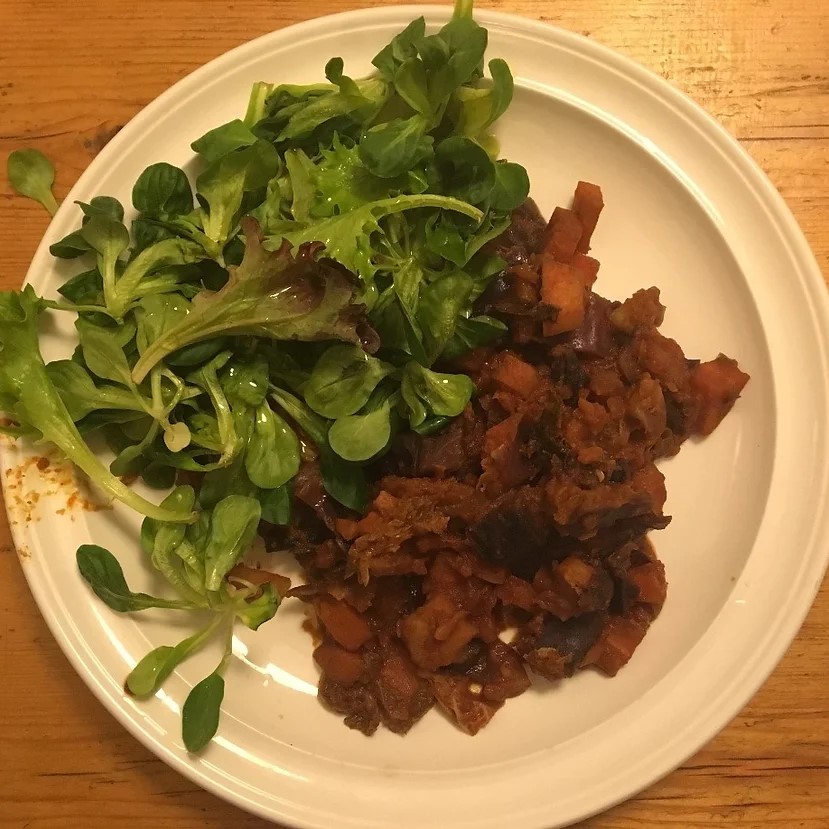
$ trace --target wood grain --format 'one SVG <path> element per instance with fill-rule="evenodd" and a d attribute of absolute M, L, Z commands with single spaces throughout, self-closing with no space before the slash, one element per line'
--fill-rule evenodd
<path fill-rule="evenodd" d="M 810 0 L 495 0 L 479 5 L 517 12 L 580 32 L 628 54 L 679 86 L 720 119 L 744 144 L 784 195 L 804 230 L 825 273 L 829 268 L 829 4 Z M 149 101 L 188 72 L 239 43 L 314 15 L 354 8 L 353 0 L 145 0 L 141 3 L 115 3 L 102 0 L 0 0 L 0 160 L 20 145 L 37 146 L 55 159 L 61 196 L 111 136 Z M 204 793 L 159 762 L 116 723 L 86 689 L 59 651 L 30 597 L 3 517 L 0 529 L 0 824 L 11 829 L 109 829 L 127 824 L 138 829 L 264 829 L 268 825 Z M 802 631 L 780 666 L 742 715 L 686 765 L 629 802 L 583 824 L 581 829 L 714 829 L 725 826 L 824 829 L 829 826 L 829 704 L 825 676 L 829 668 L 829 589 L 824 586 Z M 12 196 L 4 179 L 0 187 L 0 287 L 17 287 L 48 221 L 40 207 Z"/>

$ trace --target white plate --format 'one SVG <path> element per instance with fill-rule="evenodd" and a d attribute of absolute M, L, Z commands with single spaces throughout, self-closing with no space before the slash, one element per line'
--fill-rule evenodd
<path fill-rule="evenodd" d="M 137 564 L 136 520 L 126 511 L 54 514 L 67 494 L 45 495 L 48 488 L 30 469 L 26 486 L 41 492 L 37 521 L 25 523 L 19 505 L 10 507 L 31 590 L 58 641 L 90 688 L 132 733 L 175 769 L 243 808 L 286 824 L 324 829 L 406 827 L 549 829 L 583 818 L 635 793 L 682 762 L 738 712 L 772 670 L 799 628 L 821 580 L 829 552 L 827 497 L 827 300 L 821 275 L 793 218 L 763 174 L 729 136 L 693 103 L 654 75 L 589 40 L 517 17 L 482 10 L 477 17 L 491 32 L 491 55 L 507 58 L 517 77 L 516 101 L 500 129 L 505 155 L 528 166 L 535 196 L 545 211 L 567 201 L 580 177 L 601 184 L 608 204 L 595 238 L 595 253 L 603 263 L 598 290 L 613 299 L 656 283 L 669 310 L 665 326 L 691 356 L 710 358 L 721 350 L 737 358 L 753 377 L 744 396 L 716 434 L 665 465 L 673 524 L 654 539 L 669 573 L 670 591 L 665 609 L 630 665 L 613 681 L 586 672 L 556 688 L 541 686 L 508 705 L 478 737 L 465 737 L 433 711 L 405 738 L 382 732 L 369 740 L 317 705 L 310 639 L 300 628 L 301 612 L 288 604 L 260 634 L 239 631 L 219 736 L 201 758 L 191 759 L 181 746 L 179 708 L 189 687 L 212 667 L 214 654 L 188 662 L 152 701 L 137 705 L 121 692 L 128 669 L 152 646 L 178 640 L 163 613 L 137 621 L 114 614 L 90 595 L 75 571 L 74 550 L 92 540 L 119 553 L 135 589 L 149 589 L 152 578 Z M 447 20 L 448 8 L 413 6 L 349 13 L 274 32 L 215 60 L 162 95 L 119 134 L 81 177 L 37 251 L 27 280 L 48 293 L 73 269 L 53 263 L 46 246 L 74 228 L 79 213 L 71 201 L 108 193 L 129 204 L 130 187 L 145 165 L 161 159 L 186 166 L 193 138 L 243 112 L 252 81 L 306 82 L 319 78 L 326 58 L 340 54 L 353 74 L 368 72 L 370 56 L 407 22 L 425 11 L 432 23 Z M 48 334 L 48 357 L 67 352 L 69 326 Z M 3 452 L 6 467 L 25 458 L 16 447 Z"/>

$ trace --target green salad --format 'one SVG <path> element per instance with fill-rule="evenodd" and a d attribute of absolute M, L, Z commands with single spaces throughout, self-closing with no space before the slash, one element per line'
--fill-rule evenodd
<path fill-rule="evenodd" d="M 216 733 L 235 621 L 255 629 L 273 617 L 281 600 L 274 590 L 229 575 L 254 540 L 260 520 L 283 526 L 291 520 L 292 481 L 309 452 L 319 459 L 325 490 L 343 506 L 360 513 L 366 505 L 365 464 L 379 457 L 400 432 L 434 433 L 463 411 L 475 389 L 468 376 L 437 371 L 433 366 L 500 337 L 507 329 L 498 319 L 473 314 L 473 303 L 504 265 L 486 246 L 509 226 L 511 212 L 528 198 L 529 182 L 524 167 L 500 159 L 491 127 L 510 105 L 514 81 L 504 60 L 484 61 L 488 33 L 472 19 L 472 0 L 457 0 L 452 20 L 432 34 L 420 17 L 376 54 L 372 76 L 354 80 L 336 56 L 325 65 L 325 81 L 308 85 L 255 84 L 243 117 L 217 127 L 193 142 L 198 171 L 194 187 L 184 171 L 161 160 L 147 168 L 133 185 L 130 216 L 116 199 L 103 194 L 78 205 L 78 228 L 49 248 L 56 258 L 78 260 L 78 272 L 57 289 L 60 299 L 39 298 L 32 288 L 0 294 L 0 404 L 7 434 L 53 444 L 104 492 L 145 516 L 140 540 L 144 558 L 165 577 L 175 599 L 130 592 L 116 557 L 100 547 L 86 544 L 76 553 L 80 572 L 97 596 L 118 613 L 154 608 L 200 612 L 204 627 L 178 644 L 153 649 L 130 673 L 126 686 L 134 696 L 152 696 L 180 662 L 216 637 L 224 641 L 224 655 L 214 671 L 192 689 L 182 710 L 184 745 L 198 752 Z M 14 188 L 55 212 L 52 164 L 29 148 L 10 155 L 7 173 Z M 76 315 L 77 347 L 71 358 L 45 364 L 38 344 L 38 318 L 50 310 Z M 135 477 L 170 494 L 156 505 L 123 483 Z M 91 435 L 102 436 L 115 456 L 107 468 L 88 446 Z M 199 488 L 180 483 L 186 472 Z"/>

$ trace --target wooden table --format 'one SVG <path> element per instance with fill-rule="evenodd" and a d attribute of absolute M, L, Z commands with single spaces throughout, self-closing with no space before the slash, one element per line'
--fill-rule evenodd
<path fill-rule="evenodd" d="M 574 30 L 620 50 L 677 84 L 715 115 L 740 139 L 782 192 L 807 235 L 825 273 L 829 273 L 829 3 L 814 0 L 493 0 L 479 5 L 518 12 Z M 185 74 L 241 42 L 308 17 L 357 7 L 361 0 L 148 0 L 136 4 L 105 0 L 1 0 L 0 17 L 0 159 L 22 145 L 39 147 L 56 162 L 58 195 L 63 195 L 104 144 L 141 108 Z M 111 718 L 73 672 L 50 635 L 26 587 L 4 518 L 0 520 L 0 826 L 16 829 L 231 829 L 263 829 L 268 825 L 203 792 L 158 761 Z M 777 671 L 739 718 L 685 766 L 632 801 L 582 825 L 594 829 L 712 829 L 726 826 L 825 829 L 829 824 L 829 592 L 825 585 L 802 631 Z M 47 223 L 45 212 L 29 201 L 13 196 L 4 180 L 0 186 L 0 288 L 17 288 Z M 378 0 L 362 0 L 362 5 L 382 5 Z"/>

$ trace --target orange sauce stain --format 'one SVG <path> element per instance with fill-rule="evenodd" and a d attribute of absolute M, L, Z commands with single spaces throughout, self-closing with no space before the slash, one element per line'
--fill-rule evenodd
<path fill-rule="evenodd" d="M 29 458 L 13 467 L 6 469 L 3 487 L 11 525 L 27 524 L 40 519 L 43 509 L 49 509 L 48 500 L 66 493 L 65 503 L 53 511 L 60 516 L 68 513 L 71 520 L 75 520 L 75 512 L 80 511 L 94 512 L 112 508 L 107 504 L 102 502 L 90 489 L 85 479 L 76 473 L 71 464 L 55 455 L 38 455 Z"/>

